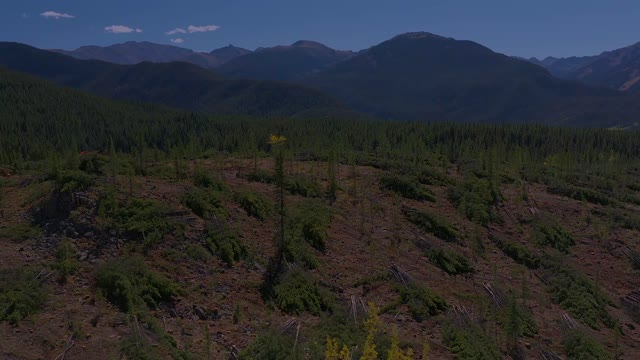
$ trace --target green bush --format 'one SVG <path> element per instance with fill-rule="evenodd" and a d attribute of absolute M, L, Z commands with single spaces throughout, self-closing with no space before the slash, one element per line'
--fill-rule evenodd
<path fill-rule="evenodd" d="M 431 168 L 425 168 L 418 173 L 417 179 L 421 184 L 432 185 L 438 185 L 442 186 L 451 184 L 452 180 L 445 174 L 435 169 Z"/>
<path fill-rule="evenodd" d="M 98 211 L 99 216 L 105 221 L 105 227 L 125 232 L 137 240 L 142 240 L 145 248 L 151 246 L 176 229 L 176 225 L 167 218 L 166 214 L 171 211 L 169 207 L 155 200 L 139 199 L 133 199 L 120 203 L 117 199 L 114 193 L 109 193 L 101 199 Z"/>
<path fill-rule="evenodd" d="M 36 272 L 28 269 L 6 269 L 0 271 L 0 321 L 6 320 L 15 325 L 21 320 L 41 310 L 47 297 L 46 289 L 43 285 L 42 281 Z"/>
<path fill-rule="evenodd" d="M 203 170 L 196 170 L 194 176 L 194 185 L 198 187 L 206 188 L 211 189 L 217 191 L 226 191 L 227 187 L 224 182 L 218 179 L 215 179 Z"/>
<path fill-rule="evenodd" d="M 575 245 L 575 241 L 566 229 L 559 224 L 551 221 L 540 221 L 532 228 L 532 235 L 534 242 L 541 246 L 549 246 L 558 250 L 564 253 L 568 253 L 571 246 Z"/>
<path fill-rule="evenodd" d="M 308 312 L 314 315 L 319 315 L 324 312 L 331 311 L 334 305 L 334 301 L 330 293 L 315 282 L 310 275 L 299 269 L 293 269 L 283 275 L 279 282 L 274 289 L 274 301 L 278 308 L 290 314 L 299 314 L 303 312 Z"/>
<path fill-rule="evenodd" d="M 36 226 L 31 224 L 25 223 L 17 223 L 0 227 L 0 239 L 6 239 L 11 240 L 17 242 L 22 242 L 30 240 L 39 237 L 42 231 Z"/>
<path fill-rule="evenodd" d="M 99 155 L 94 153 L 86 156 L 82 157 L 79 167 L 79 169 L 88 174 L 99 175 L 103 175 L 104 173 L 103 169 L 108 162 L 108 160 L 105 156 Z"/>
<path fill-rule="evenodd" d="M 494 205 L 498 203 L 501 197 L 495 186 L 487 179 L 481 179 L 473 177 L 466 180 L 462 183 L 449 189 L 449 199 L 457 206 L 459 211 L 468 219 L 483 225 L 486 225 L 491 222 L 500 222 L 502 221 L 498 215 L 494 210 Z"/>
<path fill-rule="evenodd" d="M 435 214 L 408 207 L 403 207 L 402 212 L 407 219 L 425 231 L 430 233 L 443 240 L 451 242 L 458 242 L 458 234 L 457 229 L 443 218 Z"/>
<path fill-rule="evenodd" d="M 317 250 L 324 252 L 326 248 L 326 242 L 328 238 L 327 230 L 331 221 L 331 215 L 330 210 L 322 201 L 305 201 L 300 204 L 290 216 L 288 229 L 296 235 L 300 235 L 304 240 Z"/>
<path fill-rule="evenodd" d="M 315 198 L 323 196 L 323 191 L 319 183 L 308 178 L 301 176 L 296 176 L 294 177 L 290 177 L 285 180 L 285 188 L 290 194 L 295 195 L 300 195 L 304 197 L 311 197 Z"/>
<path fill-rule="evenodd" d="M 258 169 L 257 171 L 249 173 L 246 177 L 248 181 L 255 182 L 266 183 L 268 184 L 275 183 L 275 178 L 273 174 L 268 172 L 267 171 Z"/>
<path fill-rule="evenodd" d="M 438 313 L 447 309 L 447 304 L 442 298 L 431 290 L 414 284 L 410 284 L 405 286 L 399 286 L 399 290 L 402 302 L 408 306 L 412 316 L 416 321 L 421 322 L 427 318 L 438 314 Z"/>
<path fill-rule="evenodd" d="M 512 258 L 516 263 L 524 265 L 531 269 L 535 269 L 539 268 L 540 264 L 540 258 L 533 254 L 530 250 L 523 246 L 515 242 L 498 238 L 493 239 L 498 248 L 503 251 L 503 253 Z"/>
<path fill-rule="evenodd" d="M 295 340 L 288 336 L 284 335 L 279 331 L 269 331 L 260 336 L 245 349 L 239 353 L 238 360 L 301 360 L 304 358 L 300 351 L 293 351 Z M 301 349 L 300 345 L 297 349 Z"/>
<path fill-rule="evenodd" d="M 607 296 L 587 277 L 567 267 L 557 260 L 554 261 L 550 260 L 544 264 L 550 274 L 552 300 L 564 308 L 574 317 L 592 328 L 599 329 L 599 321 L 601 321 L 607 326 L 612 328 L 616 322 L 607 311 L 606 307 L 609 303 Z"/>
<path fill-rule="evenodd" d="M 567 335 L 563 342 L 567 358 L 573 360 L 610 360 L 612 357 L 603 345 L 579 330 L 574 330 Z"/>
<path fill-rule="evenodd" d="M 595 204 L 604 205 L 611 205 L 615 202 L 606 195 L 598 191 L 591 189 L 564 184 L 556 184 L 547 188 L 547 192 L 554 194 L 564 196 L 576 200 L 580 201 L 584 201 Z"/>
<path fill-rule="evenodd" d="M 82 171 L 78 170 L 65 170 L 60 172 L 55 180 L 55 187 L 58 192 L 62 193 L 69 192 L 82 191 L 87 189 L 94 184 L 94 180 L 92 176 Z"/>
<path fill-rule="evenodd" d="M 189 244 L 186 248 L 186 253 L 188 257 L 194 260 L 200 261 L 204 261 L 210 257 L 209 253 L 206 249 L 201 246 L 197 244 Z"/>
<path fill-rule="evenodd" d="M 221 200 L 219 194 L 211 190 L 201 189 L 185 192 L 180 199 L 182 203 L 200 217 L 207 219 L 212 216 L 217 215 L 222 215 L 226 214 L 226 210 L 224 208 Z"/>
<path fill-rule="evenodd" d="M 433 249 L 428 252 L 428 257 L 435 265 L 451 275 L 456 275 L 468 273 L 473 273 L 475 270 L 465 257 L 455 252 L 444 249 Z"/>
<path fill-rule="evenodd" d="M 520 304 L 514 296 L 510 296 L 508 305 L 502 308 L 498 315 L 497 321 L 505 328 L 508 337 L 512 337 L 516 334 L 519 336 L 532 337 L 538 334 L 538 328 L 532 313 L 529 308 Z"/>
<path fill-rule="evenodd" d="M 403 177 L 396 175 L 385 175 L 379 180 L 383 189 L 389 190 L 394 192 L 405 198 L 435 202 L 435 197 L 433 193 L 427 189 L 423 188 L 417 180 L 414 180 L 407 177 Z"/>
<path fill-rule="evenodd" d="M 250 191 L 244 191 L 236 193 L 236 199 L 242 208 L 246 211 L 249 216 L 255 217 L 261 220 L 265 220 L 268 217 L 272 210 L 272 206 L 265 197 L 257 193 Z"/>
<path fill-rule="evenodd" d="M 105 298 L 124 312 L 140 312 L 150 308 L 156 308 L 159 303 L 171 301 L 179 292 L 179 287 L 176 283 L 157 273 L 150 270 L 142 259 L 137 257 L 115 259 L 99 267 L 96 276 L 96 285 L 99 291 Z"/>
<path fill-rule="evenodd" d="M 76 258 L 77 254 L 73 246 L 69 240 L 62 240 L 58 245 L 56 253 L 56 261 L 53 267 L 58 271 L 63 279 L 67 276 L 75 273 L 78 267 L 78 263 Z"/>
<path fill-rule="evenodd" d="M 146 338 L 134 332 L 134 333 L 120 342 L 120 351 L 127 359 L 136 360 L 149 360 L 158 359 L 158 356 L 149 342 Z"/>
<path fill-rule="evenodd" d="M 246 248 L 240 240 L 236 232 L 224 225 L 216 229 L 210 228 L 207 233 L 206 243 L 208 248 L 211 253 L 217 256 L 231 267 L 236 262 L 247 257 L 248 253 Z"/>
<path fill-rule="evenodd" d="M 460 323 L 460 320 L 449 320 L 443 328 L 443 336 L 445 344 L 453 354 L 456 360 L 499 360 L 503 358 L 497 346 L 483 328 L 470 320 L 466 320 Z"/>

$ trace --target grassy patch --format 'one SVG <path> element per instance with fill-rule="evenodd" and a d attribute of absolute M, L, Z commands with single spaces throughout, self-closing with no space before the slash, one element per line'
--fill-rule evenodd
<path fill-rule="evenodd" d="M 194 175 L 194 184 L 195 186 L 209 189 L 217 191 L 226 191 L 227 187 L 225 183 L 221 180 L 214 178 L 203 170 L 197 170 Z"/>
<path fill-rule="evenodd" d="M 56 252 L 56 260 L 53 266 L 58 272 L 60 274 L 61 280 L 65 280 L 68 275 L 74 274 L 77 270 L 79 265 L 77 259 L 77 253 L 75 249 L 69 240 L 62 240 L 58 245 Z"/>
<path fill-rule="evenodd" d="M 148 268 L 144 261 L 137 257 L 115 259 L 99 267 L 96 276 L 96 285 L 100 293 L 109 301 L 122 311 L 136 313 L 152 308 L 156 308 L 159 303 L 171 301 L 179 292 L 179 286 L 172 281 Z"/>
<path fill-rule="evenodd" d="M 21 320 L 41 310 L 47 297 L 47 292 L 36 272 L 28 269 L 8 269 L 4 270 L 0 270 L 0 321 L 8 321 L 12 324 L 16 324 Z"/>
<path fill-rule="evenodd" d="M 238 360 L 254 360 L 258 359 L 263 360 L 300 360 L 305 358 L 299 350 L 295 351 L 294 350 L 294 339 L 288 336 L 284 335 L 279 331 L 272 330 L 265 333 L 260 336 L 238 355 Z M 300 349 L 301 347 L 296 348 Z"/>
<path fill-rule="evenodd" d="M 94 179 L 91 175 L 79 170 L 64 170 L 59 173 L 56 177 L 55 182 L 55 189 L 60 193 L 80 191 L 87 189 L 94 184 Z"/>
<path fill-rule="evenodd" d="M 325 195 L 319 183 L 313 180 L 303 176 L 293 176 L 295 177 L 290 177 L 285 180 L 285 188 L 290 194 L 295 195 L 299 195 L 305 197 L 309 197 L 316 198 Z"/>
<path fill-rule="evenodd" d="M 475 270 L 465 257 L 455 252 L 444 249 L 433 249 L 428 252 L 429 259 L 438 267 L 451 275 L 456 275 L 468 273 L 473 273 Z"/>
<path fill-rule="evenodd" d="M 407 207 L 403 207 L 402 210 L 403 215 L 410 221 L 425 231 L 432 234 L 441 239 L 450 242 L 458 242 L 458 232 L 456 228 L 442 217 L 429 212 Z"/>

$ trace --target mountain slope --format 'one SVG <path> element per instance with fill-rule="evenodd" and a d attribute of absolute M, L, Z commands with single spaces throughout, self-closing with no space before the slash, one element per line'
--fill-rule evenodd
<path fill-rule="evenodd" d="M 93 60 L 78 60 L 67 56 L 14 43 L 0 43 L 0 64 L 15 70 L 46 78 L 60 85 L 78 88 L 103 96 L 120 99 L 158 103 L 177 108 L 210 113 L 270 116 L 291 116 L 306 113 L 319 114 L 346 110 L 336 100 L 316 90 L 304 88 L 300 86 L 273 82 L 245 80 L 228 80 L 197 66 L 186 63 L 152 63 L 146 62 L 135 65 L 119 65 Z"/>
<path fill-rule="evenodd" d="M 576 80 L 590 85 L 607 87 L 620 90 L 633 90 L 640 89 L 640 42 L 630 46 L 610 51 L 604 52 L 600 55 L 580 57 L 573 57 L 556 59 L 552 61 L 529 59 L 533 62 L 546 68 L 554 75 L 562 78 Z"/>
<path fill-rule="evenodd" d="M 252 51 L 242 48 L 236 47 L 232 45 L 228 45 L 228 46 L 217 49 L 210 52 L 209 54 L 213 56 L 219 60 L 221 64 L 227 63 L 227 62 L 232 60 L 238 57 L 252 53 Z"/>
<path fill-rule="evenodd" d="M 52 51 L 71 56 L 83 60 L 99 60 L 112 63 L 124 65 L 131 65 L 140 63 L 145 61 L 150 62 L 162 63 L 180 61 L 188 62 L 206 68 L 215 68 L 236 57 L 249 53 L 251 52 L 245 49 L 229 46 L 215 50 L 209 53 L 199 52 L 175 46 L 143 42 L 130 41 L 128 42 L 104 47 L 96 46 L 84 46 L 72 51 L 56 49 Z"/>
<path fill-rule="evenodd" d="M 279 46 L 260 49 L 250 54 L 238 57 L 219 67 L 217 71 L 230 77 L 239 78 L 269 80 L 295 80 L 333 64 L 337 63 L 350 57 L 354 54 L 349 51 L 338 51 L 316 42 L 308 41 L 299 41 L 289 46 Z"/>
<path fill-rule="evenodd" d="M 623 113 L 619 103 L 625 100 L 615 91 L 592 88 L 573 82 L 556 79 L 544 69 L 527 62 L 496 53 L 485 47 L 470 41 L 460 41 L 427 33 L 409 33 L 394 38 L 371 48 L 367 51 L 340 63 L 304 80 L 305 83 L 332 94 L 358 110 L 386 118 L 438 121 L 446 120 L 492 122 L 539 122 L 568 125 L 625 126 L 637 115 L 637 106 L 627 107 Z"/>

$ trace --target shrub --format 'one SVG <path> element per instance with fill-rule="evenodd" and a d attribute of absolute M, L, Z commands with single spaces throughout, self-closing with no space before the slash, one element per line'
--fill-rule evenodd
<path fill-rule="evenodd" d="M 256 170 L 255 172 L 251 172 L 246 176 L 247 180 L 252 182 L 269 183 L 267 184 L 275 183 L 275 179 L 274 175 L 264 170 Z"/>
<path fill-rule="evenodd" d="M 260 336 L 245 349 L 239 353 L 238 360 L 254 360 L 258 359 L 263 360 L 300 360 L 304 358 L 298 351 L 294 352 L 294 339 L 283 334 L 279 331 L 268 331 L 268 332 Z"/>
<path fill-rule="evenodd" d="M 209 229 L 207 234 L 206 243 L 208 248 L 211 253 L 217 256 L 231 267 L 236 262 L 247 257 L 248 253 L 246 248 L 240 240 L 237 234 L 225 225 L 216 229 Z"/>
<path fill-rule="evenodd" d="M 402 212 L 407 219 L 425 231 L 430 233 L 443 240 L 451 242 L 457 242 L 457 229 L 444 219 L 434 214 L 416 209 L 407 207 L 403 207 Z"/>
<path fill-rule="evenodd" d="M 261 220 L 265 220 L 271 212 L 272 207 L 270 203 L 261 195 L 257 193 L 250 191 L 243 191 L 236 194 L 236 199 L 242 208 L 246 211 L 249 216 L 255 217 Z"/>
<path fill-rule="evenodd" d="M 575 241 L 572 237 L 560 224 L 547 221 L 540 221 L 532 228 L 532 235 L 536 243 L 541 246 L 549 246 L 558 250 L 564 253 L 568 253 L 571 246 L 575 245 Z"/>
<path fill-rule="evenodd" d="M 436 315 L 440 312 L 447 309 L 447 304 L 442 298 L 431 290 L 414 284 L 410 284 L 406 286 L 400 286 L 399 290 L 402 302 L 408 306 L 412 316 L 416 321 L 421 322 L 428 317 Z"/>
<path fill-rule="evenodd" d="M 601 321 L 611 328 L 615 325 L 615 321 L 605 309 L 609 302 L 606 296 L 590 279 L 583 275 L 578 273 L 557 261 L 550 261 L 544 264 L 551 275 L 551 286 L 552 300 L 567 310 L 573 316 L 592 328 L 599 329 L 599 321 Z"/>
<path fill-rule="evenodd" d="M 423 187 L 415 180 L 405 177 L 394 175 L 384 175 L 380 180 L 382 188 L 396 193 L 405 198 L 435 202 L 435 197 L 433 193 Z"/>
<path fill-rule="evenodd" d="M 274 288 L 274 300 L 276 305 L 282 310 L 291 314 L 299 314 L 303 312 L 308 312 L 314 315 L 319 315 L 324 312 L 333 310 L 334 302 L 329 292 L 321 287 L 312 279 L 310 275 L 299 269 L 293 269 L 286 273 Z"/>
<path fill-rule="evenodd" d="M 435 169 L 431 168 L 426 168 L 418 173 L 417 179 L 420 183 L 428 185 L 448 185 L 452 183 L 452 180 L 445 174 Z"/>
<path fill-rule="evenodd" d="M 611 356 L 603 345 L 579 330 L 574 330 L 567 335 L 563 342 L 566 354 L 568 359 L 583 360 L 609 360 L 613 358 Z"/>
<path fill-rule="evenodd" d="M 449 189 L 449 199 L 457 206 L 459 211 L 468 219 L 483 225 L 486 225 L 491 222 L 501 222 L 501 220 L 495 211 L 493 206 L 500 201 L 500 195 L 498 191 L 488 179 L 473 178 L 467 179 L 462 183 Z"/>
<path fill-rule="evenodd" d="M 462 321 L 462 323 L 456 323 L 457 320 L 449 321 L 443 328 L 443 334 L 444 342 L 453 354 L 455 359 L 460 360 L 475 360 L 479 359 L 488 360 L 498 360 L 502 359 L 502 355 L 493 341 L 479 325 L 467 319 Z"/>
<path fill-rule="evenodd" d="M 138 360 L 150 360 L 157 359 L 158 357 L 153 348 L 147 339 L 139 334 L 135 333 L 124 339 L 120 343 L 120 351 L 127 359 Z"/>
<path fill-rule="evenodd" d="M 73 246 L 69 240 L 64 240 L 59 243 L 57 248 L 56 255 L 56 262 L 53 267 L 59 272 L 63 280 L 69 275 L 71 275 L 75 273 L 78 267 L 78 263 L 76 258 L 77 254 Z"/>
<path fill-rule="evenodd" d="M 88 189 L 89 187 L 93 185 L 94 180 L 92 176 L 82 171 L 76 170 L 65 170 L 60 172 L 55 180 L 55 186 L 57 191 L 61 193 L 70 192 L 80 191 Z"/>
<path fill-rule="evenodd" d="M 554 194 L 564 196 L 576 200 L 580 201 L 584 201 L 595 204 L 604 205 L 611 205 L 614 201 L 604 194 L 598 191 L 591 189 L 564 184 L 556 184 L 547 188 L 547 192 Z"/>
<path fill-rule="evenodd" d="M 159 303 L 171 301 L 180 292 L 177 284 L 163 276 L 150 270 L 142 259 L 137 257 L 115 259 L 99 267 L 96 277 L 96 285 L 100 292 L 105 298 L 124 312 L 139 312 L 151 308 L 155 308 Z"/>
<path fill-rule="evenodd" d="M 7 239 L 18 242 L 22 242 L 30 240 L 40 236 L 41 230 L 36 226 L 31 224 L 25 223 L 19 223 L 15 224 L 10 224 L 0 228 L 0 239 Z"/>
<path fill-rule="evenodd" d="M 188 257 L 194 260 L 201 261 L 203 261 L 210 257 L 210 256 L 207 250 L 201 246 L 197 244 L 189 244 L 186 249 L 186 253 Z"/>
<path fill-rule="evenodd" d="M 46 290 L 38 273 L 29 269 L 6 269 L 0 271 L 0 322 L 5 320 L 14 325 L 21 320 L 39 311 L 42 307 L 46 299 Z"/>
<path fill-rule="evenodd" d="M 111 193 L 101 199 L 98 211 L 99 215 L 104 218 L 107 227 L 119 230 L 127 233 L 138 240 L 142 239 L 146 248 L 160 240 L 166 235 L 174 231 L 176 227 L 174 223 L 168 219 L 166 215 L 170 209 L 165 205 L 159 202 L 153 200 L 139 199 L 134 199 L 121 203 L 117 201 L 115 194 Z"/>
<path fill-rule="evenodd" d="M 516 263 L 524 265 L 531 269 L 535 269 L 539 268 L 540 264 L 540 259 L 535 255 L 531 251 L 525 247 L 515 242 L 498 238 L 493 239 L 498 248 L 503 251 L 503 253 L 512 258 Z"/>
<path fill-rule="evenodd" d="M 295 195 L 300 195 L 304 197 L 321 197 L 323 194 L 320 184 L 312 180 L 305 177 L 299 176 L 290 177 L 285 180 L 285 188 L 290 194 Z"/>
<path fill-rule="evenodd" d="M 213 215 L 222 215 L 226 213 L 219 196 L 216 192 L 209 190 L 203 190 L 199 189 L 186 192 L 182 195 L 181 202 L 198 216 L 206 219 Z"/>
<path fill-rule="evenodd" d="M 207 173 L 202 170 L 196 170 L 194 176 L 194 185 L 198 187 L 206 188 L 218 191 L 225 191 L 228 189 L 222 180 L 216 179 L 212 177 Z"/>
<path fill-rule="evenodd" d="M 507 336 L 511 337 L 515 335 L 521 336 L 532 337 L 538 334 L 538 328 L 532 313 L 529 308 L 518 303 L 517 299 L 513 296 L 510 296 L 508 306 L 503 307 L 498 315 L 497 321 L 504 327 L 507 332 Z"/>
<path fill-rule="evenodd" d="M 474 273 L 474 269 L 465 257 L 455 252 L 443 249 L 434 249 L 428 252 L 428 256 L 435 265 L 451 275 L 455 275 L 469 273 Z"/>
<path fill-rule="evenodd" d="M 294 234 L 299 235 L 308 243 L 317 250 L 324 252 L 326 247 L 326 242 L 328 238 L 327 230 L 330 224 L 331 218 L 330 210 L 325 204 L 320 201 L 307 201 L 302 203 L 290 217 L 289 226 L 289 231 L 294 232 Z"/>

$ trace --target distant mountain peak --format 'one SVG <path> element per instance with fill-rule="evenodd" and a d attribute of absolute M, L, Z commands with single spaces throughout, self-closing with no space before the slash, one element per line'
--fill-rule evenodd
<path fill-rule="evenodd" d="M 402 34 L 396 36 L 391 40 L 398 39 L 410 39 L 414 40 L 421 39 L 430 39 L 449 40 L 453 40 L 453 38 L 444 37 L 439 35 L 422 31 L 424 32 L 410 32 Z"/>
<path fill-rule="evenodd" d="M 318 42 L 307 40 L 300 40 L 290 45 L 293 47 L 313 48 L 316 49 L 331 49 L 325 45 Z"/>

